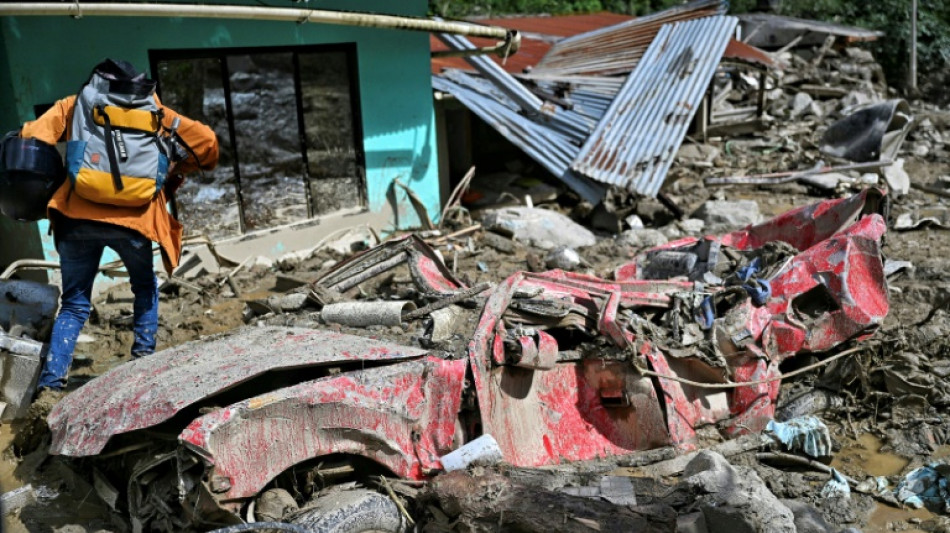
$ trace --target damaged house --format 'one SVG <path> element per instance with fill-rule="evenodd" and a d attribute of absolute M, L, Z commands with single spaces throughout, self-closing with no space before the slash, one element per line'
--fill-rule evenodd
<path fill-rule="evenodd" d="M 431 88 L 428 31 L 473 31 L 502 42 L 512 34 L 503 29 L 452 23 L 438 24 L 425 18 L 426 3 L 417 1 L 394 4 L 371 2 L 320 2 L 319 10 L 267 8 L 253 2 L 205 3 L 181 2 L 165 5 L 61 3 L 6 3 L 0 7 L 0 84 L 0 120 L 7 132 L 38 116 L 58 99 L 75 92 L 93 66 L 106 57 L 122 58 L 147 71 L 157 82 L 164 103 L 213 127 L 222 146 L 219 168 L 189 180 L 177 200 L 186 233 L 211 239 L 223 257 L 276 256 L 308 246 L 336 229 L 367 224 L 389 230 L 419 225 L 403 189 L 392 186 L 398 179 L 433 213 L 441 203 Z M 7 219 L 0 221 L 0 268 L 24 258 L 57 260 L 47 222 L 20 224 Z"/>

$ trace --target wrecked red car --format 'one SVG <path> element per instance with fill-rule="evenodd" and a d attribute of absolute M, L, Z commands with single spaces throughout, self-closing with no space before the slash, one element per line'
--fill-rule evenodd
<path fill-rule="evenodd" d="M 375 493 L 364 490 L 347 499 L 325 488 L 358 480 L 366 487 L 374 475 L 423 480 L 442 471 L 441 457 L 483 433 L 494 436 L 506 463 L 530 467 L 615 456 L 666 445 L 694 447 L 697 427 L 715 425 L 727 436 L 762 429 L 772 416 L 779 391 L 782 361 L 799 353 L 824 353 L 850 340 L 867 338 L 889 311 L 880 244 L 885 229 L 883 193 L 872 188 L 851 198 L 825 201 L 727 235 L 684 239 L 642 252 L 633 261 L 618 267 L 611 280 L 563 271 L 516 274 L 477 296 L 480 315 L 465 352 L 459 355 L 321 330 L 255 326 L 173 348 L 113 369 L 67 396 L 49 416 L 54 454 L 86 459 L 100 493 L 113 508 L 128 514 L 135 530 L 181 531 L 258 520 L 263 498 L 282 490 L 300 506 L 315 498 L 311 511 L 294 514 L 291 520 L 311 526 L 345 506 L 350 513 Z M 317 283 L 344 290 L 403 260 L 423 292 L 446 298 L 466 290 L 416 237 L 408 237 L 381 245 L 341 264 Z M 376 529 L 399 531 L 407 525 L 395 505 Z"/>

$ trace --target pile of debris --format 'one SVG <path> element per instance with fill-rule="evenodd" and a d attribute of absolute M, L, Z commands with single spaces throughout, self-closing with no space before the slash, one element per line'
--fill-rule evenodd
<path fill-rule="evenodd" d="M 283 258 L 202 261 L 197 253 L 163 286 L 161 343 L 170 349 L 127 363 L 128 316 L 118 314 L 122 299 L 99 301 L 88 334 L 111 339 L 73 377 L 91 378 L 52 410 L 50 449 L 20 449 L 36 473 L 77 464 L 118 529 L 176 531 L 266 520 L 321 526 L 337 511 L 371 507 L 382 530 L 473 531 L 501 528 L 523 531 L 833 531 L 866 526 L 876 504 L 945 507 L 947 469 L 933 460 L 950 435 L 940 411 L 950 404 L 949 275 L 927 250 L 950 248 L 944 234 L 925 230 L 950 224 L 945 204 L 950 178 L 928 175 L 949 152 L 950 118 L 944 111 L 894 98 L 869 53 L 841 42 L 840 28 L 831 26 L 817 43 L 795 36 L 773 45 L 771 75 L 720 64 L 737 23 L 746 35 L 776 35 L 725 15 L 723 4 L 706 0 L 563 44 L 533 71 L 517 78 L 481 64 L 481 75 L 448 71 L 433 82 L 490 122 L 573 191 L 545 196 L 541 206 L 528 191 L 512 196 L 527 205 L 463 205 L 464 179 L 434 229 L 381 238 L 373 229 L 355 228 Z M 836 458 L 864 433 L 874 433 L 910 462 L 894 472 L 875 474 Z M 658 107 L 656 116 L 624 108 L 644 91 L 676 82 L 659 74 L 677 66 L 688 110 Z M 617 70 L 601 72 L 570 53 L 574 42 L 614 43 L 617 35 L 644 41 L 632 54 L 612 56 Z M 651 132 L 649 118 L 669 122 L 655 143 L 633 142 L 610 124 Z M 18 505 L 21 520 L 59 499 L 34 497 Z M 898 519 L 934 531 L 948 522 L 936 515 Z M 27 331 L 0 312 L 0 341 Z M 704 104 L 707 125 L 686 134 L 694 115 Z M 703 55 L 685 69 L 685 51 L 702 42 Z M 659 41 L 671 43 L 679 55 L 652 48 Z M 629 166 L 606 164 L 610 154 L 625 158 Z M 49 460 L 46 453 L 82 461 Z"/>

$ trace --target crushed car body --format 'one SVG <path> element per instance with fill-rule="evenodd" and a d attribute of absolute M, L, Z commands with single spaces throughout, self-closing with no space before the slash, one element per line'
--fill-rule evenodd
<path fill-rule="evenodd" d="M 531 467 L 617 456 L 668 445 L 694 449 L 697 428 L 714 424 L 727 436 L 763 429 L 773 415 L 781 381 L 780 364 L 799 353 L 822 354 L 849 341 L 865 339 L 881 324 L 889 309 L 881 251 L 885 202 L 881 191 L 870 189 L 849 198 L 824 201 L 723 236 L 684 239 L 646 250 L 614 271 L 612 280 L 565 271 L 519 272 L 476 295 L 478 320 L 465 349 L 455 353 L 407 346 L 325 330 L 275 327 L 250 327 L 164 351 L 111 370 L 66 397 L 51 413 L 52 453 L 74 457 L 107 458 L 100 475 L 126 497 L 114 505 L 127 511 L 138 528 L 180 530 L 194 524 L 236 523 L 246 518 L 250 502 L 268 488 L 303 478 L 313 492 L 341 465 L 372 466 L 381 474 L 419 480 L 441 472 L 440 457 L 484 433 L 494 436 L 506 463 Z M 421 294 L 444 298 L 470 289 L 453 277 L 420 239 L 384 242 L 321 277 L 334 298 L 368 278 L 407 260 Z"/>

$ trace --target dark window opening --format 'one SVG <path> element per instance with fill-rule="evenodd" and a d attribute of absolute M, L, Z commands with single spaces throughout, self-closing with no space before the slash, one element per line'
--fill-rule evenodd
<path fill-rule="evenodd" d="M 178 194 L 179 215 L 188 233 L 220 238 L 306 220 L 311 217 L 366 204 L 365 176 L 354 45 L 329 45 L 285 48 L 190 50 L 162 50 L 150 52 L 151 68 L 159 84 L 159 94 L 164 104 L 213 128 L 218 137 L 220 152 L 219 166 L 213 171 L 190 175 Z"/>

